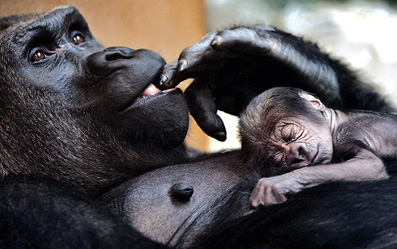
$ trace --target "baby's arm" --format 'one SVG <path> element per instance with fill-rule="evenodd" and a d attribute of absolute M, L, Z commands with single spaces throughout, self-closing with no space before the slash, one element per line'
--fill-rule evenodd
<path fill-rule="evenodd" d="M 388 175 L 385 169 L 383 162 L 380 158 L 370 151 L 365 149 L 359 149 L 353 158 L 342 163 L 331 164 L 327 165 L 307 166 L 282 175 L 270 177 L 261 178 L 254 189 L 251 194 L 250 200 L 253 207 L 257 207 L 260 205 L 271 205 L 285 202 L 287 199 L 286 195 L 299 192 L 306 188 L 310 188 L 323 183 L 335 181 L 367 181 L 387 179 Z"/>

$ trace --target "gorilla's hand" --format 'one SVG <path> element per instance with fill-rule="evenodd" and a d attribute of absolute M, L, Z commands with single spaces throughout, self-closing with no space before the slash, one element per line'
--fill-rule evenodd
<path fill-rule="evenodd" d="M 250 197 L 251 205 L 256 208 L 260 205 L 264 205 L 264 206 L 283 203 L 283 202 L 287 201 L 287 195 L 299 192 L 304 188 L 303 184 L 298 179 L 291 177 L 287 174 L 276 176 L 271 177 L 261 178 L 252 192 Z"/>
<path fill-rule="evenodd" d="M 321 97 L 326 95 L 328 99 L 339 99 L 339 89 L 334 71 L 330 68 L 324 55 L 312 44 L 303 42 L 300 38 L 266 26 L 257 26 L 253 27 L 239 27 L 214 33 L 208 33 L 202 40 L 183 50 L 178 60 L 165 66 L 160 82 L 163 88 L 167 88 L 175 86 L 187 78 L 197 78 L 186 91 L 185 95 L 191 113 L 199 125 L 207 134 L 220 140 L 226 140 L 225 130 L 222 120 L 215 113 L 219 109 L 237 116 L 242 111 L 252 98 L 269 88 L 276 86 L 296 86 L 314 92 Z"/>

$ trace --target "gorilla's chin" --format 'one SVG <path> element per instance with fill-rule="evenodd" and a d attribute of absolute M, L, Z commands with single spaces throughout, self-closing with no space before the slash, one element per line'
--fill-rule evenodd
<path fill-rule="evenodd" d="M 117 125 L 127 139 L 133 143 L 139 142 L 140 143 L 154 143 L 169 147 L 175 147 L 183 143 L 187 133 L 189 124 L 188 109 L 181 90 L 179 88 L 171 91 L 163 91 L 140 99 L 124 111 L 120 116 Z"/>

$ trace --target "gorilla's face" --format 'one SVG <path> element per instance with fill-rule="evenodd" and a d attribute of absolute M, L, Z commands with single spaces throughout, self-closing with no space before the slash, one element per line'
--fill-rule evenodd
<path fill-rule="evenodd" d="M 186 134 L 188 125 L 187 109 L 180 90 L 159 91 L 152 83 L 156 81 L 165 63 L 162 57 L 156 53 L 148 50 L 134 50 L 122 47 L 115 47 L 104 49 L 95 39 L 90 32 L 87 24 L 79 12 L 74 8 L 60 8 L 39 16 L 21 16 L 19 20 L 11 19 L 7 25 L 7 20 L 3 20 L 4 26 L 10 26 L 2 32 L 0 40 L 1 44 L 0 59 L 3 66 L 1 74 L 2 88 L 8 88 L 0 94 L 9 94 L 10 89 L 17 89 L 19 101 L 29 101 L 32 107 L 50 113 L 56 108 L 67 110 L 73 118 L 81 119 L 84 125 L 108 126 L 118 139 L 125 139 L 130 143 L 153 143 L 171 147 L 176 146 L 182 143 Z"/>

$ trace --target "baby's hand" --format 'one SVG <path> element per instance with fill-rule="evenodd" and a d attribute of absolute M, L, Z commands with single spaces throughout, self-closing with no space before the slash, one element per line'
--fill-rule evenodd
<path fill-rule="evenodd" d="M 260 205 L 264 205 L 264 206 L 283 203 L 283 202 L 287 201 L 286 195 L 296 193 L 301 191 L 304 187 L 302 183 L 297 179 L 295 179 L 292 175 L 288 174 L 276 176 L 273 177 L 261 178 L 252 192 L 250 197 L 251 205 L 256 208 Z"/>

